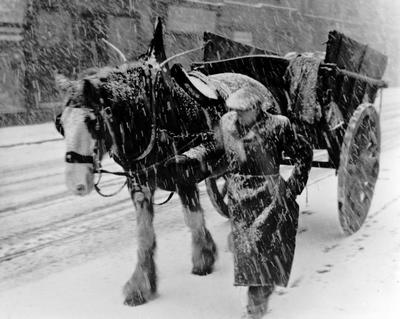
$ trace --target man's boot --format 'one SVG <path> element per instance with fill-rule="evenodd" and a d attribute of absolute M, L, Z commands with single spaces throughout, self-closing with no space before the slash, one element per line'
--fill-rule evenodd
<path fill-rule="evenodd" d="M 268 305 L 269 298 L 275 288 L 272 286 L 250 286 L 248 290 L 248 304 L 246 308 L 246 314 L 248 319 L 260 319 L 267 313 Z"/>

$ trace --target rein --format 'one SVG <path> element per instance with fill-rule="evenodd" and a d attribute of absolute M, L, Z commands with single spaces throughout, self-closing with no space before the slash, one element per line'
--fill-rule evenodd
<path fill-rule="evenodd" d="M 103 197 L 111 197 L 116 195 L 120 192 L 121 192 L 123 188 L 127 185 L 128 179 L 126 179 L 122 186 L 114 192 L 109 194 L 104 194 L 101 190 L 99 186 L 102 176 L 102 171 L 104 171 L 100 169 L 95 172 L 99 172 L 99 176 L 97 181 L 94 185 L 94 187 L 97 193 Z M 118 175 L 120 174 L 116 174 L 114 175 Z"/>
<path fill-rule="evenodd" d="M 111 197 L 117 195 L 126 186 L 128 182 L 128 178 L 136 179 L 131 174 L 124 172 L 114 172 L 102 169 L 98 169 L 94 172 L 99 174 L 99 177 L 97 181 L 94 185 L 94 187 L 96 191 L 100 196 L 105 197 Z M 127 178 L 126 179 L 122 186 L 114 192 L 109 194 L 104 194 L 101 190 L 99 186 L 103 172 L 104 173 L 120 176 L 124 176 Z M 166 204 L 173 196 L 175 192 L 172 191 L 164 201 L 160 203 L 157 203 L 153 202 L 154 205 L 158 205 L 158 206 Z M 135 182 L 135 192 L 141 192 L 141 188 L 139 184 Z"/>
<path fill-rule="evenodd" d="M 95 182 L 94 187 L 96 191 L 100 196 L 105 197 L 111 197 L 116 195 L 127 185 L 128 181 L 128 179 L 136 180 L 136 176 L 126 172 L 115 172 L 106 170 L 101 168 L 101 163 L 97 156 L 96 158 L 97 159 L 90 163 L 96 163 L 94 167 L 99 167 L 93 172 L 98 174 L 98 178 L 96 184 Z M 112 193 L 108 194 L 103 193 L 99 187 L 103 173 L 110 174 L 118 176 L 122 176 L 126 177 L 126 179 L 124 183 L 117 190 Z M 167 199 L 160 203 L 155 203 L 153 202 L 154 205 L 163 205 L 169 201 L 173 196 L 175 192 L 170 192 L 170 193 L 167 198 Z M 139 184 L 135 182 L 135 192 L 141 191 L 141 188 Z M 94 159 L 94 157 L 91 158 Z"/>
<path fill-rule="evenodd" d="M 175 155 L 166 158 L 161 161 L 155 163 L 148 167 L 136 171 L 136 175 L 129 172 L 119 171 L 112 171 L 106 170 L 101 168 L 101 163 L 98 155 L 95 161 L 90 163 L 95 163 L 96 168 L 94 172 L 100 175 L 94 187 L 98 194 L 104 197 L 111 197 L 117 194 L 127 185 L 128 179 L 137 180 L 138 176 L 142 174 L 147 174 L 150 170 L 154 169 L 158 166 L 164 165 L 167 162 L 175 157 Z M 124 184 L 116 191 L 110 194 L 106 194 L 102 193 L 99 186 L 103 172 L 105 174 L 109 174 L 118 176 L 122 176 L 126 177 Z M 194 134 L 190 141 L 176 151 L 178 153 L 180 152 L 192 144 L 198 138 L 198 134 Z M 168 196 L 166 200 L 160 203 L 152 203 L 155 205 L 163 205 L 167 203 L 171 199 L 174 194 L 173 190 Z M 174 136 L 167 131 L 162 129 L 162 134 L 168 138 L 177 138 Z M 135 184 L 139 186 L 136 191 L 141 191 L 140 185 L 135 182 Z M 160 129 L 156 131 L 161 131 Z"/>

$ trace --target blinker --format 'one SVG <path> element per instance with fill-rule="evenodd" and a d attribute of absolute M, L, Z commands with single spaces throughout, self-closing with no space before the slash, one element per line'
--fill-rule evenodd
<path fill-rule="evenodd" d="M 64 129 L 61 122 L 61 116 L 62 114 L 61 113 L 57 115 L 55 119 L 55 126 L 57 131 L 64 137 Z"/>

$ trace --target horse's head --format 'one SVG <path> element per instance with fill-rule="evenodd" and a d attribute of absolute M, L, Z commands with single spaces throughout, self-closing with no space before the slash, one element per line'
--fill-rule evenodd
<path fill-rule="evenodd" d="M 64 136 L 66 144 L 66 151 L 65 155 L 66 167 L 66 183 L 68 188 L 76 195 L 86 195 L 93 189 L 94 181 L 94 174 L 95 154 L 99 152 L 102 144 L 99 134 L 99 123 L 98 114 L 93 102 L 88 99 L 85 95 L 85 85 L 85 80 L 70 80 L 62 76 L 58 75 L 56 79 L 59 89 L 66 95 L 64 111 L 56 118 L 56 126 L 59 132 Z"/>
<path fill-rule="evenodd" d="M 118 67 L 98 69 L 94 72 L 88 72 L 79 79 L 73 81 L 59 75 L 55 78 L 58 86 L 65 96 L 65 107 L 62 113 L 56 121 L 57 128 L 64 135 L 66 143 L 66 186 L 76 195 L 87 195 L 94 187 L 95 155 L 104 148 L 109 151 L 116 161 L 126 169 L 131 168 L 132 163 L 148 154 L 151 149 L 151 144 L 154 140 L 155 111 L 154 88 L 155 83 L 162 72 L 159 67 L 160 63 L 165 60 L 165 55 L 162 36 L 162 27 L 160 21 L 158 21 L 153 39 L 146 53 L 135 62 L 125 63 Z"/>

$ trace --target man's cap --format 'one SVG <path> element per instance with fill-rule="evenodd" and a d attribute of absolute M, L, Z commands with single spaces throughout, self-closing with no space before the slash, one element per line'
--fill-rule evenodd
<path fill-rule="evenodd" d="M 226 105 L 228 109 L 238 111 L 243 111 L 254 110 L 259 109 L 261 104 L 264 99 L 260 94 L 260 93 L 250 87 L 244 87 L 246 88 L 241 88 L 233 93 L 229 95 L 226 101 Z"/>

